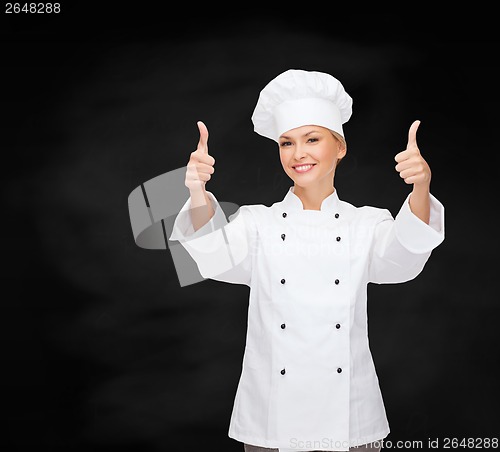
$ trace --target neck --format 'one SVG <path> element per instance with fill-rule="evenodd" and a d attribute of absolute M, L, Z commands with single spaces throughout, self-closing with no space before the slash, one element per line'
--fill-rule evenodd
<path fill-rule="evenodd" d="M 302 187 L 295 184 L 293 190 L 294 194 L 298 196 L 302 202 L 304 210 L 320 210 L 323 200 L 332 194 L 335 190 L 332 180 L 332 184 L 321 186 Z"/>

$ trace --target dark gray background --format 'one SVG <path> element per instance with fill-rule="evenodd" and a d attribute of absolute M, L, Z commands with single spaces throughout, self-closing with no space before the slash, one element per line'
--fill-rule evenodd
<path fill-rule="evenodd" d="M 422 122 L 416 139 L 433 172 L 431 191 L 446 207 L 446 237 L 416 280 L 397 285 L 369 286 L 369 320 L 370 342 L 392 431 L 388 441 L 456 438 L 491 438 L 498 434 L 499 335 L 497 201 L 498 43 L 490 38 L 488 17 L 393 14 L 332 15 L 319 6 L 303 5 L 297 11 L 211 12 L 192 6 L 175 12 L 142 3 L 127 11 L 71 3 L 56 17 L 1 16 L 2 75 L 2 273 L 3 443 L 15 451 L 47 446 L 48 450 L 103 451 L 217 450 L 242 451 L 244 446 L 226 436 L 241 365 L 246 331 L 247 287 L 210 281 L 180 288 L 170 252 L 144 250 L 134 245 L 126 198 L 136 186 L 158 175 L 185 165 L 198 140 L 196 120 L 204 120 L 210 130 L 209 151 L 216 159 L 216 172 L 207 186 L 222 202 L 269 205 L 282 199 L 291 183 L 281 168 L 275 143 L 254 133 L 250 117 L 261 88 L 272 78 L 288 68 L 326 71 L 338 77 L 354 100 L 353 117 L 345 127 L 349 153 L 335 177 L 340 198 L 353 204 L 386 207 L 395 215 L 410 190 L 394 169 L 394 155 L 405 148 L 409 125 L 417 118 Z"/>

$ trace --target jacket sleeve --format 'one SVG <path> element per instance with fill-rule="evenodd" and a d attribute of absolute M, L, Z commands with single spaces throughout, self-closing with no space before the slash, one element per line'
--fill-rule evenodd
<path fill-rule="evenodd" d="M 444 207 L 431 193 L 430 212 L 430 220 L 428 225 L 420 219 L 411 211 L 409 203 L 410 195 L 408 195 L 395 219 L 387 209 L 383 209 L 376 222 L 369 261 L 369 282 L 378 283 L 402 283 L 415 278 L 423 269 L 432 252 L 444 239 Z"/>
<path fill-rule="evenodd" d="M 190 210 L 192 199 L 188 199 L 175 219 L 172 232 L 168 240 L 175 240 L 179 241 L 196 263 L 202 277 L 235 284 L 244 284 L 250 286 L 252 270 L 252 251 L 255 247 L 257 233 L 252 213 L 248 206 L 240 206 L 238 210 L 227 219 L 219 203 L 213 193 L 206 191 L 214 209 L 214 216 L 202 227 L 195 232 L 191 219 Z"/>

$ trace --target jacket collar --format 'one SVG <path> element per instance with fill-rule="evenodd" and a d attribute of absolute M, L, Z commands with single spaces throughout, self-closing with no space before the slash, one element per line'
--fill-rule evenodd
<path fill-rule="evenodd" d="M 294 186 L 290 186 L 288 191 L 282 202 L 282 207 L 288 210 L 304 210 L 302 202 L 298 196 L 294 192 Z M 335 191 L 330 195 L 323 200 L 320 209 L 326 212 L 332 212 L 336 213 L 339 209 L 340 200 L 339 200 L 336 188 Z"/>

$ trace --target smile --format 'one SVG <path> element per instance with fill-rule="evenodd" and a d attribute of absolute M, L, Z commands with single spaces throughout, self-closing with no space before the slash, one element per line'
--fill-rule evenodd
<path fill-rule="evenodd" d="M 295 166 L 293 169 L 298 173 L 305 173 L 310 171 L 315 165 L 316 164 L 307 164 L 309 165 L 305 165 Z"/>

